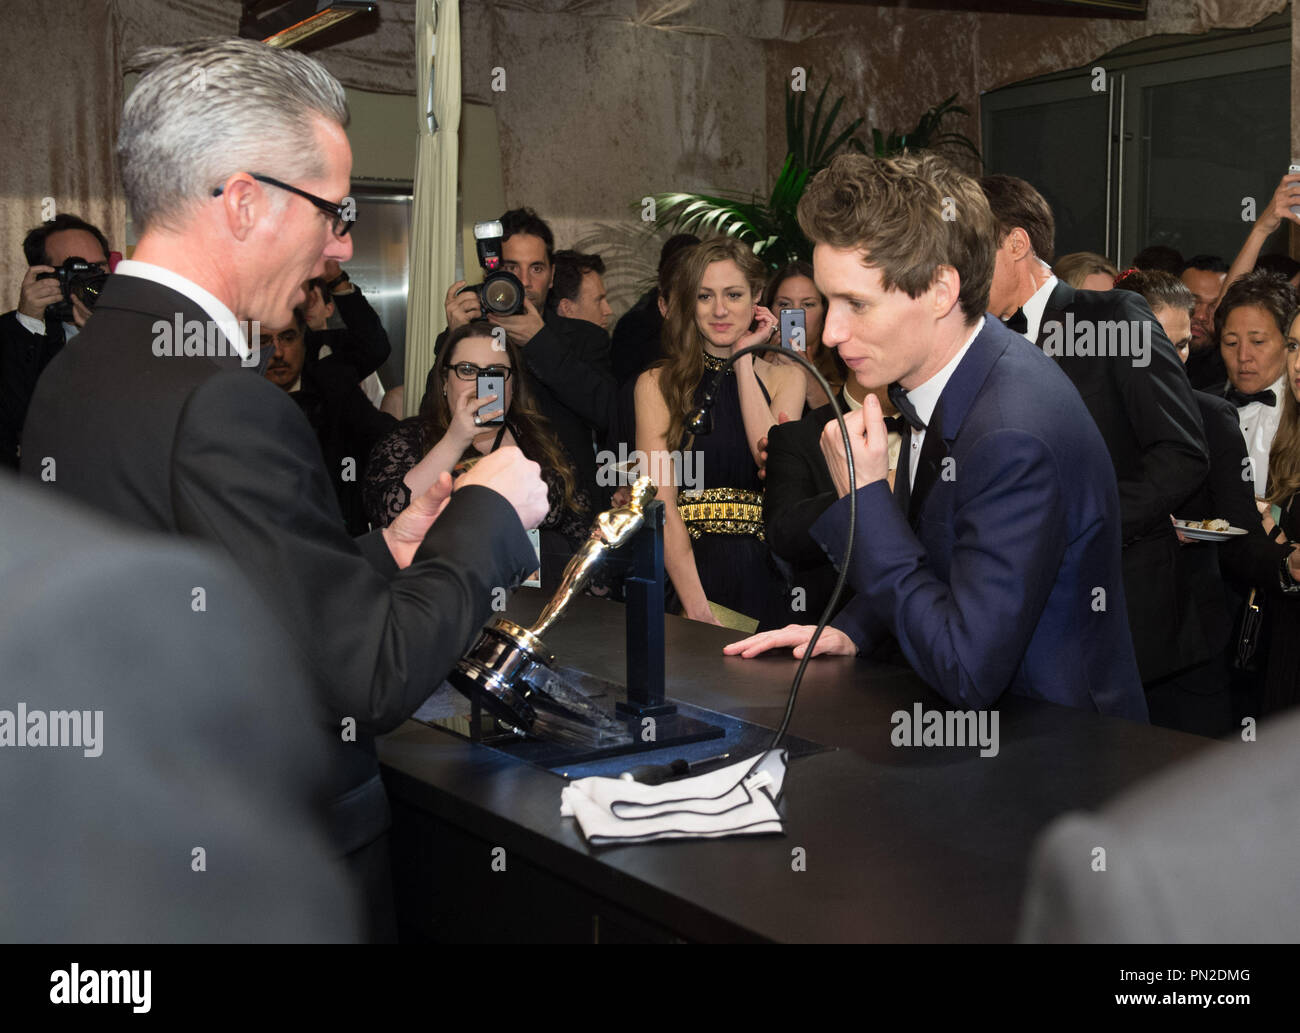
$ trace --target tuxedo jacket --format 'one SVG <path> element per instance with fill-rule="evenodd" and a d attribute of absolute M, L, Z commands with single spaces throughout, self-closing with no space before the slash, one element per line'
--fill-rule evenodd
<path fill-rule="evenodd" d="M 377 409 L 359 386 L 356 369 L 337 351 L 323 358 L 304 364 L 299 390 L 289 395 L 304 413 L 315 432 L 349 533 L 355 535 L 365 534 L 369 527 L 362 496 L 367 461 L 373 448 L 397 423 L 396 418 Z"/>
<path fill-rule="evenodd" d="M 384 833 L 390 818 L 371 738 L 398 726 L 436 689 L 492 611 L 493 589 L 515 587 L 535 566 L 535 554 L 513 508 L 498 493 L 476 485 L 456 492 L 405 570 L 398 572 L 378 530 L 355 540 L 348 535 L 315 437 L 304 415 L 284 391 L 231 357 L 158 357 L 153 347 L 156 321 L 208 320 L 198 305 L 168 288 L 134 276 L 110 276 L 91 321 L 50 365 L 37 387 L 28 417 L 22 471 L 50 491 L 76 498 L 139 527 L 187 535 L 213 543 L 233 558 L 285 630 L 312 678 L 318 710 L 301 719 L 322 721 L 335 730 L 330 814 L 336 840 L 345 853 L 367 845 Z M 175 600 L 203 620 L 199 595 Z"/>
<path fill-rule="evenodd" d="M 1053 322 L 1062 327 L 1116 321 L 1137 327 L 1150 324 L 1149 365 L 1139 366 L 1130 357 L 1054 356 L 1056 362 L 1074 384 L 1105 442 L 1118 484 L 1122 530 L 1124 577 L 1130 624 L 1143 682 L 1151 682 L 1208 659 L 1215 651 L 1206 644 L 1195 615 L 1180 599 L 1179 545 L 1169 517 L 1200 487 L 1209 472 L 1208 449 L 1197 404 L 1178 355 L 1141 296 L 1129 291 L 1079 291 L 1060 280 L 1049 297 L 1038 332 L 1037 344 L 1043 345 Z"/>
<path fill-rule="evenodd" d="M 820 446 L 820 438 L 825 425 L 835 417 L 832 408 L 828 403 L 797 420 L 774 426 L 769 430 L 763 508 L 766 540 L 774 555 L 785 563 L 790 572 L 791 586 L 805 589 L 804 619 L 818 616 L 829 600 L 838 574 L 810 533 L 811 525 L 838 497 Z M 798 615 L 792 613 L 788 620 L 799 623 Z M 845 599 L 851 594 L 846 584 Z"/>
<path fill-rule="evenodd" d="M 1211 456 L 1211 472 L 1202 485 L 1173 515 L 1181 519 L 1200 520 L 1212 517 L 1228 520 L 1230 525 L 1247 530 L 1247 535 L 1218 543 L 1201 543 L 1181 549 L 1184 557 L 1217 556 L 1217 569 L 1240 592 L 1245 593 L 1254 585 L 1277 591 L 1281 563 L 1290 547 L 1270 540 L 1265 533 L 1254 500 L 1253 484 L 1247 463 L 1248 453 L 1240 431 L 1236 409 L 1229 401 L 1199 390 L 1194 393 L 1202 418 Z"/>
<path fill-rule="evenodd" d="M 343 328 L 307 331 L 304 342 L 306 357 L 305 368 L 309 368 L 319 359 L 322 348 L 327 345 L 333 355 L 348 363 L 356 371 L 358 383 L 378 370 L 391 355 L 391 344 L 380 318 L 358 287 L 351 292 L 331 296 L 338 314 L 345 324 Z"/>
<path fill-rule="evenodd" d="M 22 428 L 37 379 L 64 344 L 64 328 L 58 319 L 46 319 L 46 333 L 42 335 L 32 333 L 20 323 L 16 310 L 0 315 L 0 466 L 17 470 Z"/>
<path fill-rule="evenodd" d="M 925 435 L 906 516 L 883 478 L 857 490 L 858 512 L 849 580 L 857 595 L 833 623 L 865 651 L 887 631 L 893 633 L 912 668 L 955 708 L 985 708 L 1008 692 L 1145 722 L 1147 711 L 1128 627 L 1121 570 L 1119 502 L 1112 468 L 1099 433 L 1072 384 L 1044 354 L 990 316 L 946 384 Z M 848 496 L 835 502 L 812 526 L 812 534 L 832 561 L 839 562 L 848 533 Z"/>
<path fill-rule="evenodd" d="M 647 291 L 616 323 L 611 339 L 613 373 L 619 387 L 630 381 L 634 383 L 638 375 L 662 357 L 661 335 L 664 321 L 658 307 L 659 292 L 657 286 Z"/>

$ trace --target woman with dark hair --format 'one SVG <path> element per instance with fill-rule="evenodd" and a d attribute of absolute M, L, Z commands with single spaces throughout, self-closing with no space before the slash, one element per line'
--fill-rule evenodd
<path fill-rule="evenodd" d="M 775 313 L 783 309 L 802 308 L 805 314 L 806 356 L 831 385 L 833 391 L 838 391 L 845 380 L 845 369 L 837 360 L 837 353 L 822 346 L 822 332 L 826 311 L 826 299 L 815 285 L 812 264 L 798 259 L 780 269 L 770 278 L 761 304 Z M 805 378 L 805 405 L 799 413 L 788 413 L 789 419 L 795 419 L 828 403 L 829 399 L 811 374 L 799 366 Z"/>
<path fill-rule="evenodd" d="M 1243 716 L 1260 716 L 1300 703 L 1300 552 L 1295 551 L 1300 535 L 1300 412 L 1297 408 L 1300 379 L 1300 300 L 1288 281 L 1257 270 L 1238 278 L 1223 295 L 1214 317 L 1221 353 L 1230 376 L 1221 393 L 1234 404 L 1248 459 L 1246 478 L 1252 475 L 1256 502 L 1266 541 L 1255 542 L 1257 527 L 1251 526 L 1252 535 L 1219 548 L 1223 557 L 1240 551 L 1250 563 L 1239 573 L 1227 562 L 1224 570 L 1236 577 L 1242 593 L 1254 588 L 1265 629 L 1248 670 L 1259 669 L 1257 680 L 1243 675 Z"/>
<path fill-rule="evenodd" d="M 1214 315 L 1216 336 L 1229 379 L 1220 393 L 1237 407 L 1239 425 L 1252 462 L 1255 496 L 1263 497 L 1269 479 L 1270 445 L 1279 424 L 1284 387 L 1287 337 L 1297 305 L 1297 291 L 1287 282 L 1265 272 L 1250 272 L 1233 283 L 1222 298 Z"/>
<path fill-rule="evenodd" d="M 470 468 L 481 457 L 503 446 L 516 446 L 539 466 L 549 489 L 550 512 L 541 526 L 543 585 L 558 584 L 563 564 L 588 533 L 593 508 L 585 492 L 575 486 L 571 463 L 533 401 L 525 379 L 518 374 L 524 367 L 517 348 L 508 338 L 501 340 L 490 323 L 477 319 L 451 332 L 438 353 L 418 415 L 403 421 L 371 452 L 363 495 L 368 518 L 374 527 L 387 526 L 411 501 L 429 488 L 445 470 L 456 476 Z M 504 376 L 504 399 L 477 396 L 477 378 L 481 375 Z M 489 419 L 504 407 L 504 423 L 485 423 L 481 417 Z"/>
<path fill-rule="evenodd" d="M 729 357 L 750 345 L 769 341 L 777 321 L 770 310 L 758 304 L 764 281 L 764 268 L 748 246 L 729 237 L 717 237 L 693 246 L 678 268 L 668 300 L 663 339 L 664 359 L 639 376 L 636 387 L 637 446 L 666 506 L 665 565 L 681 611 L 690 619 L 721 624 L 709 603 L 720 605 L 749 620 L 727 617 L 739 626 L 751 627 L 777 604 L 782 587 L 765 545 L 757 445 L 781 413 L 801 411 L 806 389 L 801 369 L 744 356 L 728 371 L 718 389 L 711 412 L 712 431 L 694 437 L 686 424 Z"/>

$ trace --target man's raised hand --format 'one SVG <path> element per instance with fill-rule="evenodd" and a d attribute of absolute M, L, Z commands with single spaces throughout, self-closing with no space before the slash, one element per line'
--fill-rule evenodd
<path fill-rule="evenodd" d="M 546 518 L 549 511 L 548 488 L 541 476 L 538 464 L 526 458 L 516 446 L 501 448 L 483 457 L 467 472 L 455 480 L 455 491 L 470 485 L 479 485 L 492 489 L 502 496 L 513 506 L 525 530 L 535 528 Z"/>

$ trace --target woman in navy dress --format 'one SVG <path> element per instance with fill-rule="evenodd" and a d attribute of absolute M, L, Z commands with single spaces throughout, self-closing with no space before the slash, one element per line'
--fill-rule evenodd
<path fill-rule="evenodd" d="M 783 589 L 763 537 L 761 482 L 758 476 L 758 444 L 781 412 L 799 413 L 804 399 L 804 379 L 800 368 L 745 356 L 728 371 L 714 399 L 711 433 L 692 436 L 686 423 L 728 357 L 750 345 L 769 341 L 777 321 L 770 310 L 758 304 L 766 271 L 747 245 L 723 236 L 696 245 L 678 267 L 663 330 L 664 359 L 641 375 L 636 384 L 637 446 L 665 504 L 665 566 L 681 612 L 691 619 L 718 624 L 710 601 L 758 621 L 773 610 Z"/>

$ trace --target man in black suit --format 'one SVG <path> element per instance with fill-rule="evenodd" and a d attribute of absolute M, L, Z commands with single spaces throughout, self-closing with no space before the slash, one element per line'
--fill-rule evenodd
<path fill-rule="evenodd" d="M 359 386 L 358 370 L 346 358 L 348 351 L 335 351 L 313 360 L 307 354 L 308 328 L 300 309 L 295 309 L 293 324 L 271 335 L 275 350 L 266 368 L 267 379 L 284 389 L 303 411 L 316 434 L 349 533 L 357 537 L 370 529 L 360 491 L 370 450 L 398 423 L 392 415 L 378 411 Z"/>
<path fill-rule="evenodd" d="M 317 707 L 302 660 L 229 558 L 202 544 L 141 533 L 0 472 L 0 671 L 0 829 L 0 939 L 13 942 L 262 942 L 355 941 L 364 935 L 362 901 L 331 850 L 322 808 L 323 773 L 330 770 L 334 733 L 303 719 Z M 44 747 L 32 747 L 40 724 Z"/>
<path fill-rule="evenodd" d="M 72 214 L 60 214 L 28 232 L 22 247 L 29 267 L 21 283 L 18 308 L 0 317 L 0 465 L 18 469 L 21 432 L 35 384 L 43 370 L 71 336 L 75 336 L 92 312 L 76 295 L 65 304 L 59 279 L 49 276 L 70 257 L 79 257 L 108 271 L 109 245 L 101 230 Z"/>
<path fill-rule="evenodd" d="M 306 286 L 307 298 L 301 309 L 308 327 L 306 335 L 306 361 L 310 364 L 322 357 L 338 355 L 356 371 L 360 380 L 364 380 L 377 372 L 391 354 L 391 344 L 379 316 L 347 274 L 335 261 L 329 260 L 323 277 L 311 279 Z M 329 321 L 336 313 L 343 323 L 342 327 L 329 327 Z"/>
<path fill-rule="evenodd" d="M 500 327 L 523 352 L 529 384 L 539 408 L 573 462 L 575 481 L 600 510 L 610 499 L 610 487 L 597 485 L 595 448 L 605 442 L 616 420 L 617 391 L 611 367 L 609 335 L 601 328 L 586 320 L 565 318 L 546 306 L 554 275 L 554 236 L 547 223 L 529 208 L 509 210 L 502 215 L 502 268 L 518 277 L 526 289 L 525 312 L 510 317 L 487 313 L 489 321 Z M 475 292 L 457 293 L 466 281 L 458 281 L 449 288 L 445 301 L 448 326 L 437 338 L 436 347 L 440 348 L 447 334 L 482 314 Z"/>
<path fill-rule="evenodd" d="M 1047 265 L 1053 258 L 1054 218 L 1045 200 L 1030 184 L 1010 176 L 988 176 L 980 181 L 998 224 L 997 260 L 989 302 L 990 311 L 1053 357 L 1075 385 L 1107 445 L 1119 487 L 1122 528 L 1124 582 L 1131 630 L 1143 683 L 1147 687 L 1208 661 L 1214 655 L 1195 608 L 1179 592 L 1179 544 L 1169 517 L 1200 486 L 1209 471 L 1208 448 L 1193 393 L 1175 349 L 1142 298 L 1128 291 L 1082 292 L 1056 279 Z"/>
<path fill-rule="evenodd" d="M 283 327 L 304 297 L 303 282 L 322 271 L 326 257 L 345 262 L 352 252 L 344 204 L 351 164 L 345 95 L 339 83 L 312 58 L 245 40 L 223 38 L 157 49 L 140 56 L 147 69 L 126 103 L 118 149 L 125 189 L 141 236 L 131 262 L 122 262 L 101 295 L 93 322 L 52 363 L 37 388 L 27 423 L 23 473 L 136 525 L 206 539 L 230 554 L 265 600 L 306 664 L 334 737 L 330 816 L 334 843 L 370 894 L 373 936 L 392 935 L 391 888 L 387 866 L 388 810 L 372 738 L 398 726 L 436 689 L 500 598 L 536 566 L 525 528 L 537 526 L 549 507 L 538 467 L 510 448 L 487 457 L 453 485 L 445 477 L 382 531 L 353 540 L 347 533 L 312 429 L 287 393 L 260 376 L 241 319 Z"/>

